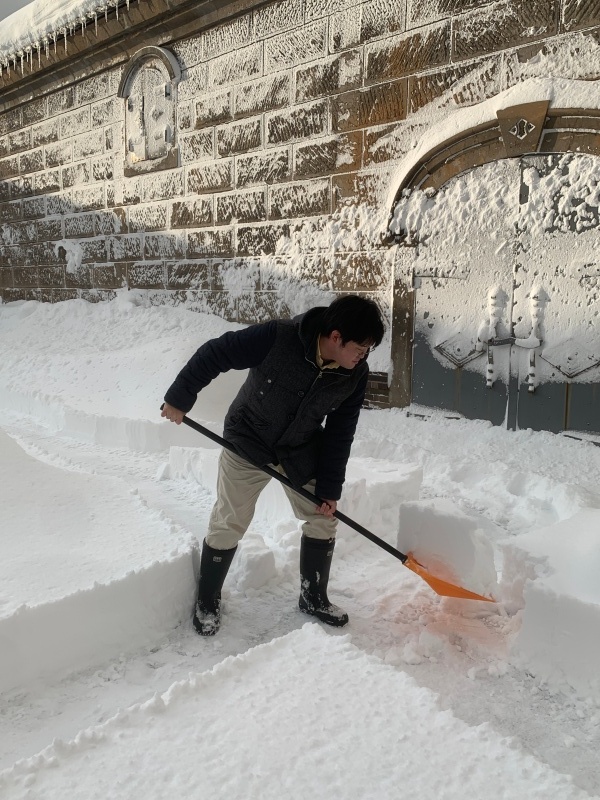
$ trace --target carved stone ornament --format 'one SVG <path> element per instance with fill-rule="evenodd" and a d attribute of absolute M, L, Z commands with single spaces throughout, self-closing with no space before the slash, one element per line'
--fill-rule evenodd
<path fill-rule="evenodd" d="M 174 168 L 178 166 L 178 150 L 176 144 L 176 89 L 181 76 L 181 71 L 175 56 L 163 48 L 150 46 L 142 49 L 134 55 L 122 77 L 118 93 L 126 102 L 125 175 L 130 176 L 144 172 Z"/>

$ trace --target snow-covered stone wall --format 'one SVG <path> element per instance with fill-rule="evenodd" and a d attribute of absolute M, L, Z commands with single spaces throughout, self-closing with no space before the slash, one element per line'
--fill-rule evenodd
<path fill-rule="evenodd" d="M 80 296 L 90 300 L 108 299 L 122 286 L 147 290 L 153 303 L 185 304 L 245 323 L 297 311 L 338 292 L 357 291 L 376 297 L 391 316 L 394 265 L 399 248 L 387 240 L 388 202 L 398 164 L 448 109 L 480 103 L 528 77 L 548 76 L 549 64 L 557 77 L 600 78 L 600 7 L 577 0 L 459 0 L 450 4 L 444 0 L 283 0 L 215 5 L 178 0 L 143 0 L 108 4 L 105 17 L 83 1 L 66 5 L 57 32 L 48 16 L 38 31 L 24 9 L 0 29 L 0 103 L 0 296 L 6 301 L 30 298 L 53 302 Z M 127 73 L 137 54 L 144 48 L 160 47 L 181 73 L 165 83 L 151 58 L 138 61 L 139 70 L 148 69 L 148 79 Z M 389 348 L 373 366 L 385 374 L 389 365 Z M 175 104 L 174 127 L 164 124 L 167 104 Z M 381 402 L 385 402 L 385 379 L 377 386 Z"/>

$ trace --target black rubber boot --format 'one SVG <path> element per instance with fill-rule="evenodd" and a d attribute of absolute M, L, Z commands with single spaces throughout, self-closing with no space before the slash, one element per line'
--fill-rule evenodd
<path fill-rule="evenodd" d="M 202 550 L 198 594 L 198 598 L 193 621 L 194 628 L 200 635 L 207 636 L 215 635 L 220 628 L 221 593 L 222 587 L 237 548 L 222 550 L 212 548 L 204 540 Z"/>
<path fill-rule="evenodd" d="M 303 535 L 301 540 L 300 563 L 301 591 L 299 601 L 299 607 L 302 612 L 311 615 L 332 626 L 341 627 L 347 624 L 349 620 L 348 615 L 337 606 L 331 604 L 327 596 L 327 588 L 335 543 L 334 539 L 326 540 L 314 539 Z"/>

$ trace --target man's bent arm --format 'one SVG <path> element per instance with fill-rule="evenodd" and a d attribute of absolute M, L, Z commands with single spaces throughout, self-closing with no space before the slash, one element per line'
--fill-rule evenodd
<path fill-rule="evenodd" d="M 246 369 L 257 366 L 263 361 L 274 343 L 276 335 L 276 321 L 268 321 L 237 331 L 230 331 L 217 338 L 210 340 L 200 347 L 180 372 L 166 394 L 164 399 L 169 405 L 186 413 L 193 407 L 199 392 L 221 373 L 234 369 Z"/>

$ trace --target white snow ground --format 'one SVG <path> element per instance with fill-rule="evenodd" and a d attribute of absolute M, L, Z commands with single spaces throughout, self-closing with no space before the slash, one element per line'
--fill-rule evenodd
<path fill-rule="evenodd" d="M 303 797 L 324 790 L 333 798 L 457 797 L 570 799 L 600 796 L 600 688 L 595 674 L 600 655 L 600 592 L 597 582 L 600 450 L 590 443 L 532 431 L 509 433 L 484 423 L 410 416 L 401 410 L 363 412 L 341 509 L 395 545 L 400 507 L 404 521 L 418 519 L 424 557 L 439 548 L 465 583 L 490 588 L 491 553 L 500 575 L 495 604 L 443 600 L 392 557 L 347 528 L 340 531 L 330 591 L 348 610 L 352 621 L 342 632 L 322 628 L 297 612 L 299 530 L 277 485 L 267 489 L 226 584 L 223 628 L 215 639 L 198 638 L 190 624 L 197 551 L 213 501 L 216 449 L 197 434 L 159 420 L 161 397 L 180 367 L 201 342 L 229 327 L 222 320 L 188 311 L 146 305 L 144 293 L 123 293 L 113 303 L 93 305 L 78 300 L 51 306 L 31 302 L 0 305 L 0 475 L 3 511 L 0 545 L 0 793 L 0 798 L 88 798 Z M 243 374 L 222 375 L 200 398 L 191 416 L 216 429 Z"/>

